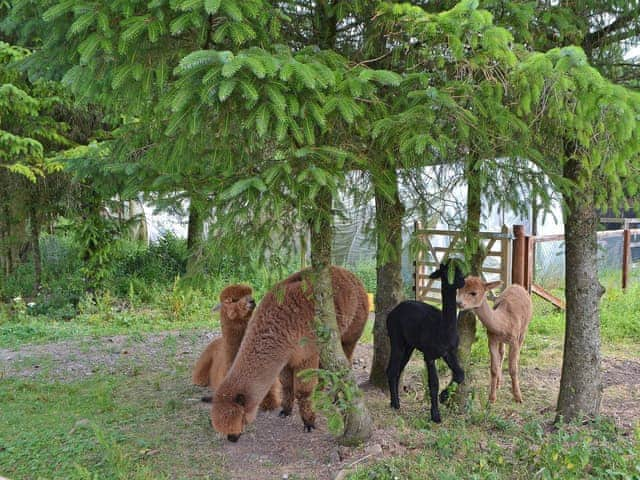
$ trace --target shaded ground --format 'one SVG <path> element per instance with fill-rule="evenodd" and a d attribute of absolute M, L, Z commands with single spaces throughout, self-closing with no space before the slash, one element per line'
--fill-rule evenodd
<path fill-rule="evenodd" d="M 420 357 L 415 355 L 405 376 L 405 391 L 402 395 L 402 416 L 389 410 L 387 393 L 364 386 L 365 394 L 377 427 L 373 439 L 365 445 L 357 448 L 338 447 L 327 431 L 325 422 L 320 417 L 317 430 L 310 434 L 304 433 L 297 411 L 290 417 L 281 420 L 275 412 L 262 412 L 236 444 L 226 442 L 208 426 L 208 406 L 198 400 L 205 390 L 190 385 L 189 369 L 202 349 L 216 335 L 199 332 L 166 332 L 143 336 L 117 336 L 68 341 L 41 345 L 29 345 L 17 350 L 0 349 L 0 378 L 28 378 L 40 382 L 72 382 L 104 373 L 122 376 L 144 378 L 140 371 L 163 372 L 173 383 L 165 388 L 179 398 L 180 423 L 176 422 L 175 444 L 170 448 L 188 450 L 185 459 L 175 459 L 178 470 L 196 458 L 201 460 L 210 457 L 223 473 L 211 476 L 211 472 L 187 471 L 174 472 L 181 478 L 288 479 L 331 479 L 341 470 L 383 456 L 400 455 L 417 447 L 413 430 L 404 426 L 403 419 L 410 415 L 428 417 L 428 408 L 424 407 Z M 640 362 L 631 357 L 605 356 L 603 363 L 605 386 L 602 408 L 603 414 L 613 417 L 621 428 L 631 429 L 640 417 Z M 521 380 L 526 406 L 513 405 L 509 388 L 501 390 L 495 409 L 499 414 L 518 422 L 526 408 L 548 413 L 554 409 L 560 377 L 560 358 L 545 358 L 544 364 L 536 365 L 535 360 L 522 364 Z M 360 384 L 365 384 L 370 366 L 372 350 L 371 345 L 359 345 L 356 351 L 354 367 Z M 474 373 L 480 388 L 480 396 L 485 398 L 488 369 L 486 363 L 479 363 Z M 151 437 L 156 429 L 171 441 L 172 431 L 166 431 L 167 424 L 147 425 Z M 140 396 L 153 398 L 154 393 L 140 388 Z M 441 376 L 441 385 L 448 381 L 446 374 Z M 443 417 L 452 416 L 451 412 L 444 410 Z"/>

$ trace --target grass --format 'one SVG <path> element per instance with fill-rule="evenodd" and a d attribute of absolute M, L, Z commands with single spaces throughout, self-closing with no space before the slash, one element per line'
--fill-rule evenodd
<path fill-rule="evenodd" d="M 640 474 L 640 464 L 638 460 L 640 434 L 633 440 L 621 439 L 613 424 L 602 420 L 590 427 L 563 426 L 559 430 L 549 433 L 545 431 L 545 426 L 535 419 L 520 426 L 495 414 L 472 413 L 468 420 L 461 419 L 451 421 L 445 426 L 419 429 L 410 454 L 386 459 L 373 465 L 358 466 L 347 478 L 351 480 L 415 480 L 427 478 L 447 480 L 461 479 L 528 479 L 532 478 L 549 479 L 637 479 Z M 421 427 L 423 422 L 419 419 L 412 419 L 409 428 Z"/>
<path fill-rule="evenodd" d="M 175 292 L 169 291 L 164 294 L 164 301 L 159 300 L 153 305 L 141 305 L 123 302 L 106 293 L 95 302 L 87 301 L 80 307 L 80 314 L 69 320 L 52 319 L 44 315 L 30 315 L 24 303 L 14 302 L 10 312 L 7 307 L 0 306 L 0 348 L 18 348 L 23 344 L 52 342 L 81 337 L 96 337 L 114 335 L 135 335 L 172 330 L 207 329 L 217 329 L 219 324 L 219 316 L 210 312 L 215 302 L 212 298 L 190 291 L 186 293 L 182 291 Z"/>
<path fill-rule="evenodd" d="M 187 384 L 192 361 L 182 356 L 181 341 L 171 334 L 158 341 L 159 353 L 121 361 L 114 374 L 101 366 L 85 377 L 55 382 L 56 358 L 44 355 L 13 360 L 12 369 L 32 370 L 38 364 L 38 376 L 31 379 L 6 376 L 0 383 L 0 474 L 13 479 L 101 479 L 228 478 L 228 457 L 219 453 L 222 440 L 211 432 L 206 411 L 195 406 L 199 391 Z M 403 450 L 382 460 L 354 465 L 349 478 L 353 480 L 376 479 L 490 479 L 567 478 L 640 479 L 640 426 L 623 434 L 605 418 L 588 427 L 567 426 L 555 431 L 550 425 L 554 412 L 547 388 L 523 383 L 526 404 L 512 404 L 507 388 L 502 390 L 494 407 L 484 404 L 485 388 L 478 388 L 478 397 L 469 411 L 457 413 L 444 406 L 442 425 L 430 423 L 423 402 L 422 360 L 416 355 L 410 364 L 406 384 L 414 388 L 403 395 L 401 413 L 389 410 L 387 394 L 370 392 L 366 398 L 378 429 L 388 430 L 388 440 Z M 218 325 L 209 312 L 208 299 L 167 297 L 166 306 L 119 305 L 115 299 L 83 307 L 82 313 L 71 321 L 56 321 L 15 311 L 11 319 L 0 317 L 0 346 L 12 348 L 79 337 L 76 361 L 81 362 L 83 354 L 91 351 L 103 335 L 128 334 L 124 347 L 132 350 L 148 342 L 147 332 L 168 331 L 190 332 L 191 338 Z M 615 290 L 608 291 L 602 302 L 603 351 L 614 356 L 637 359 L 640 355 L 637 313 L 640 309 L 640 289 L 635 285 L 625 294 Z M 564 315 L 540 300 L 535 298 L 534 316 L 520 361 L 525 370 L 559 369 L 563 343 Z M 479 324 L 478 339 L 473 348 L 474 375 L 479 385 L 485 385 L 488 376 L 486 334 Z M 372 342 L 372 322 L 368 323 L 362 342 Z"/>
<path fill-rule="evenodd" d="M 0 435 L 0 474 L 13 478 L 90 479 L 139 479 L 190 478 L 203 472 L 213 475 L 222 469 L 222 460 L 218 463 L 212 460 L 210 452 L 220 440 L 211 434 L 206 413 L 189 403 L 194 394 L 189 385 L 175 379 L 189 376 L 183 365 L 177 371 L 155 372 L 148 367 L 133 374 L 108 375 L 99 374 L 82 381 L 50 383 L 29 380 L 5 379 L 0 385 L 0 403 L 3 407 Z"/>

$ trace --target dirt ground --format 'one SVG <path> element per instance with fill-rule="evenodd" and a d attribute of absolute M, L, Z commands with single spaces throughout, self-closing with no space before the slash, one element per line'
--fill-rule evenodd
<path fill-rule="evenodd" d="M 359 345 L 356 350 L 354 368 L 378 428 L 368 444 L 355 448 L 339 447 L 327 431 L 326 424 L 320 416 L 317 429 L 312 433 L 304 433 L 297 411 L 283 420 L 276 412 L 261 412 L 237 443 L 217 440 L 215 454 L 221 458 L 224 469 L 232 479 L 262 478 L 298 478 L 331 479 L 340 471 L 382 456 L 401 455 L 408 449 L 401 440 L 402 434 L 391 419 L 387 393 L 366 385 L 372 354 L 372 345 Z M 197 332 L 189 333 L 166 332 L 142 337 L 115 336 L 101 339 L 74 340 L 40 345 L 28 345 L 18 350 L 0 349 L 0 377 L 26 377 L 45 382 L 62 382 L 75 381 L 98 373 L 125 374 L 139 365 L 153 363 L 156 369 L 175 370 L 175 364 L 191 366 L 204 346 L 216 335 Z M 611 416 L 622 429 L 631 430 L 640 417 L 640 360 L 604 356 L 603 363 L 604 393 L 601 410 L 604 415 Z M 540 368 L 534 365 L 523 365 L 521 369 L 521 383 L 524 393 L 541 412 L 554 410 L 560 378 L 560 367 Z M 422 396 L 421 363 L 419 355 L 415 355 L 405 379 L 404 405 Z M 208 414 L 209 405 L 198 402 L 205 389 L 185 385 L 190 396 L 187 403 L 194 417 L 201 418 Z M 476 379 L 481 386 L 488 378 L 488 365 L 477 365 Z M 504 389 L 499 393 L 505 403 L 510 401 L 510 391 Z M 188 377 L 183 379 L 186 384 L 191 383 Z M 444 376 L 441 385 L 448 381 Z M 428 407 L 423 410 L 428 416 Z"/>

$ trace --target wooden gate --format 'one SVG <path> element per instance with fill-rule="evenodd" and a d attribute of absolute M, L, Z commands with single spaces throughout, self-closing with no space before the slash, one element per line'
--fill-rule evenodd
<path fill-rule="evenodd" d="M 414 265 L 414 285 L 415 299 L 419 301 L 441 303 L 441 297 L 439 281 L 430 279 L 428 274 L 438 268 L 439 264 L 451 256 L 462 253 L 463 232 L 446 230 L 430 229 L 422 229 L 420 223 L 416 222 L 414 226 L 414 233 L 420 246 Z M 512 237 L 507 226 L 503 226 L 501 232 L 480 232 L 480 239 L 486 255 L 481 272 L 481 276 L 486 279 L 486 275 L 490 275 L 495 279 L 501 279 L 506 286 L 510 283 L 511 263 L 511 241 Z M 441 242 L 435 241 L 436 238 L 443 238 Z M 447 246 L 438 245 L 443 244 Z"/>

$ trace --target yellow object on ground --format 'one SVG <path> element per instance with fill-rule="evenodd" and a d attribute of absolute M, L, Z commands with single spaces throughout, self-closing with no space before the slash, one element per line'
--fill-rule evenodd
<path fill-rule="evenodd" d="M 374 300 L 374 294 L 372 293 L 367 293 L 369 302 L 369 310 L 370 312 L 374 312 L 375 311 Z"/>

